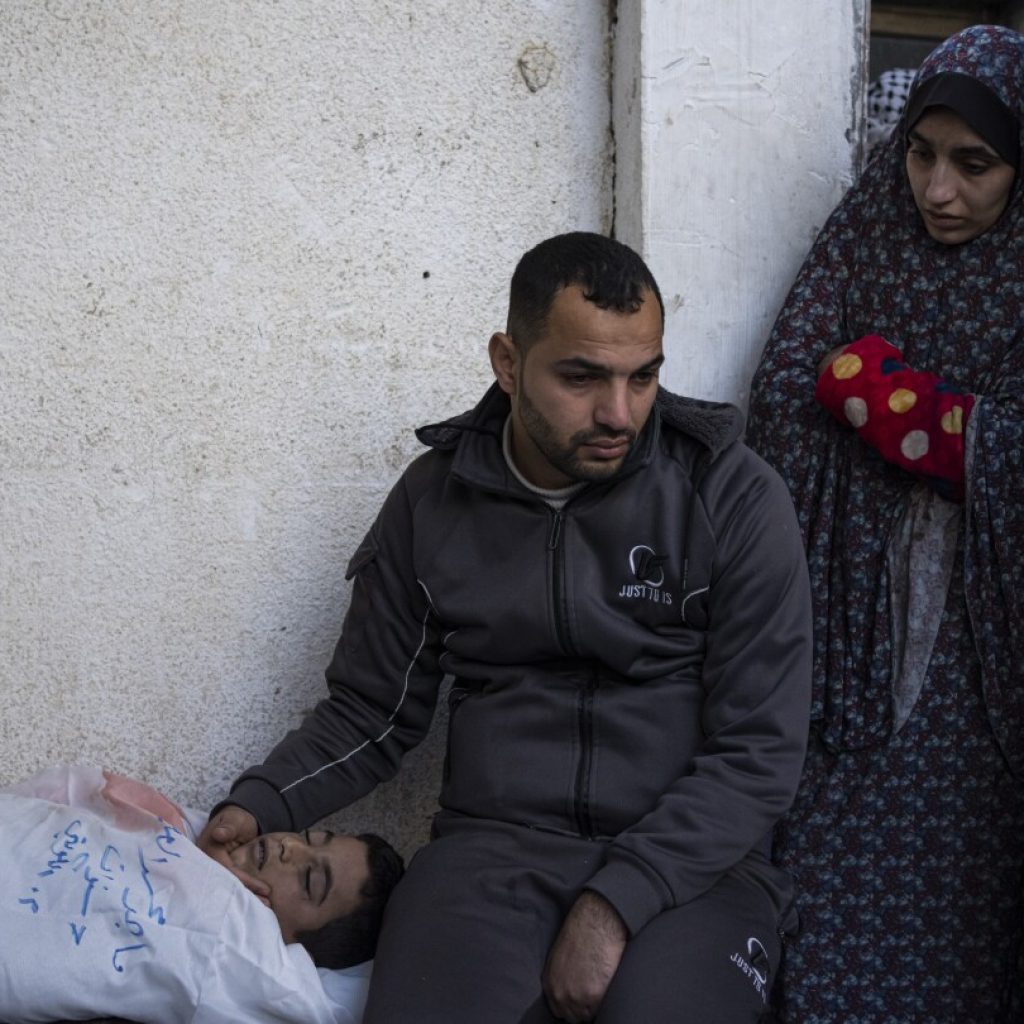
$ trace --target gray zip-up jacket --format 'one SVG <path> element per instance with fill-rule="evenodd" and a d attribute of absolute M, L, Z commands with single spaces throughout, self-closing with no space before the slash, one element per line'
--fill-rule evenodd
<path fill-rule="evenodd" d="M 806 567 L 793 507 L 781 478 L 738 440 L 742 418 L 733 407 L 679 398 L 662 390 L 637 443 L 615 479 L 583 488 L 557 511 L 516 481 L 503 457 L 501 440 L 509 399 L 493 386 L 475 410 L 417 433 L 433 449 L 413 462 L 396 485 L 347 569 L 355 584 L 343 632 L 327 674 L 330 696 L 257 767 L 243 773 L 228 800 L 253 812 L 263 830 L 300 828 L 355 800 L 396 772 L 400 759 L 428 730 L 443 675 L 452 675 L 448 750 L 439 803 L 449 812 L 605 840 L 608 855 L 588 885 L 611 901 L 633 933 L 657 913 L 696 897 L 758 847 L 790 804 L 800 775 L 808 727 L 811 621 Z"/>

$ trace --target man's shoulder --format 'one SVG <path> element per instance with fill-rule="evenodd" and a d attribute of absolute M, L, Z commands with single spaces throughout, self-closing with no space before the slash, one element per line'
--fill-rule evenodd
<path fill-rule="evenodd" d="M 432 487 L 446 478 L 450 472 L 454 454 L 454 449 L 433 448 L 416 456 L 406 467 L 402 474 L 400 482 L 410 496 L 421 495 Z"/>
<path fill-rule="evenodd" d="M 713 518 L 731 517 L 738 514 L 742 516 L 794 516 L 792 499 L 787 486 L 779 474 L 759 455 L 745 444 L 740 438 L 727 446 L 708 468 L 701 485 L 701 499 Z"/>
<path fill-rule="evenodd" d="M 771 466 L 744 442 L 745 418 L 741 410 L 733 404 L 686 397 L 660 388 L 657 401 L 663 435 L 669 442 L 692 452 L 695 448 L 702 454 L 702 477 L 724 481 L 739 478 L 754 480 L 763 479 L 773 485 L 783 486 L 781 479 Z"/>
<path fill-rule="evenodd" d="M 510 407 L 508 398 L 495 383 L 491 385 L 478 403 L 473 407 L 439 422 L 432 423 L 419 427 L 415 433 L 420 442 L 437 451 L 451 451 L 457 447 L 465 434 L 472 434 L 499 437 Z"/>

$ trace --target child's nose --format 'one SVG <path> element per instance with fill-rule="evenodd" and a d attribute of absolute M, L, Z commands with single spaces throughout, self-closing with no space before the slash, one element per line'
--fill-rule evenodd
<path fill-rule="evenodd" d="M 281 861 L 287 861 L 294 860 L 305 846 L 297 836 L 285 835 L 280 838 L 281 848 Z"/>

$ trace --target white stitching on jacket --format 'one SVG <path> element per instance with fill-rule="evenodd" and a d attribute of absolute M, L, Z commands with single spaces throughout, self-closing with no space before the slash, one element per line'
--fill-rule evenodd
<path fill-rule="evenodd" d="M 417 580 L 427 597 L 428 607 L 423 619 L 421 640 L 407 668 L 404 679 L 403 690 L 395 707 L 387 718 L 388 723 L 392 723 L 407 696 L 411 672 L 425 646 L 427 637 L 427 623 L 431 614 L 434 610 L 431 597 L 422 581 Z M 387 737 L 394 728 L 394 724 L 390 724 L 376 739 L 368 739 L 339 758 L 294 781 L 281 789 L 279 793 L 283 794 L 296 786 L 315 777 L 324 771 L 343 763 L 372 743 L 379 743 Z"/>
<path fill-rule="evenodd" d="M 690 592 L 684 598 L 681 605 L 680 613 L 682 621 L 685 623 L 687 622 L 686 615 L 686 603 L 692 598 L 709 591 L 710 587 L 706 586 Z"/>

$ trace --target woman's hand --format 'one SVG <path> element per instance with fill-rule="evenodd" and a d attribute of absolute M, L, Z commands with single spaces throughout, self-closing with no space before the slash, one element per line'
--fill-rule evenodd
<path fill-rule="evenodd" d="M 820 377 L 837 358 L 849 347 L 845 344 L 834 348 L 825 355 L 818 365 L 817 372 L 817 377 Z"/>

